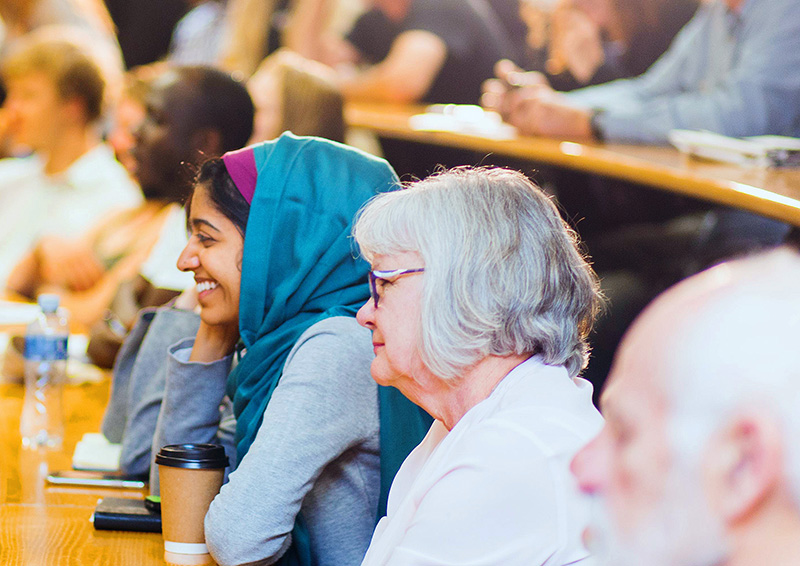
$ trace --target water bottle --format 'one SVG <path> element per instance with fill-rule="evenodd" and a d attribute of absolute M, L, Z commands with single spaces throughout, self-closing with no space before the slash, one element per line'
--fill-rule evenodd
<path fill-rule="evenodd" d="M 60 448 L 63 438 L 64 424 L 62 396 L 66 373 L 68 334 L 68 318 L 64 309 L 59 309 L 59 296 L 50 294 L 43 294 L 38 297 L 38 303 L 41 310 L 36 319 L 28 325 L 25 340 L 24 356 L 25 362 L 25 393 L 20 428 L 23 446 L 34 448 L 41 447 Z"/>

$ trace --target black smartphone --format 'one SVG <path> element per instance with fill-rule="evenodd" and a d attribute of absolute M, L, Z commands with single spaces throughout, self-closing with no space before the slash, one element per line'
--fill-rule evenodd
<path fill-rule="evenodd" d="M 110 472 L 81 471 L 75 470 L 56 471 L 47 476 L 47 481 L 52 484 L 58 485 L 62 485 L 133 489 L 140 489 L 146 487 L 147 483 L 145 479 L 139 476 L 131 476 Z"/>

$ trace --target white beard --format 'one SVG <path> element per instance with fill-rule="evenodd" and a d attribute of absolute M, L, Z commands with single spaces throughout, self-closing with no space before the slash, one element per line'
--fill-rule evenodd
<path fill-rule="evenodd" d="M 603 501 L 597 496 L 593 497 L 591 536 L 588 542 L 589 549 L 603 566 L 712 566 L 724 564 L 727 549 L 722 522 L 708 508 L 705 497 L 700 486 L 699 474 L 688 472 L 687 467 L 675 464 L 669 475 L 662 500 L 631 533 L 621 533 Z"/>

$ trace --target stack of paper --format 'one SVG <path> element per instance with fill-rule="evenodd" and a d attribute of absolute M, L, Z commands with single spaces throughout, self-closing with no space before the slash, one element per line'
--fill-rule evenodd
<path fill-rule="evenodd" d="M 85 433 L 81 441 L 77 442 L 73 457 L 72 465 L 74 469 L 83 470 L 116 471 L 119 469 L 119 463 L 122 445 L 110 443 L 101 433 Z"/>
<path fill-rule="evenodd" d="M 781 136 L 759 136 L 743 138 L 736 138 L 705 131 L 683 130 L 672 130 L 669 134 L 669 141 L 683 153 L 707 159 L 729 163 L 753 166 L 768 167 L 800 166 L 800 139 Z"/>
<path fill-rule="evenodd" d="M 409 126 L 412 130 L 440 132 L 452 132 L 478 136 L 499 140 L 515 139 L 517 130 L 512 126 L 503 122 L 500 116 L 496 112 L 488 111 L 476 105 L 439 104 L 426 107 L 426 113 L 412 116 L 409 120 Z"/>

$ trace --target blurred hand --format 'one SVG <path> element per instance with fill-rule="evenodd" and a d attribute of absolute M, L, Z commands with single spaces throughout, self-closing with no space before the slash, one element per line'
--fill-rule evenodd
<path fill-rule="evenodd" d="M 10 135 L 11 122 L 12 118 L 8 110 L 4 107 L 0 107 L 0 139 L 4 139 Z"/>
<path fill-rule="evenodd" d="M 525 72 L 510 60 L 504 59 L 496 63 L 494 69 L 496 78 L 486 80 L 482 85 L 482 94 L 481 103 L 485 108 L 496 111 L 505 117 L 508 111 L 511 94 L 518 90 L 526 90 L 528 95 L 541 89 L 550 90 L 549 84 L 545 76 L 538 72 Z"/>
<path fill-rule="evenodd" d="M 521 134 L 539 136 L 580 140 L 592 140 L 590 111 L 570 106 L 561 94 L 551 90 L 541 90 L 537 92 L 530 92 L 518 91 L 509 94 L 507 113 L 503 118 L 517 128 Z"/>
<path fill-rule="evenodd" d="M 582 11 L 575 9 L 563 9 L 558 11 L 553 21 L 554 29 L 551 39 L 550 50 L 551 57 L 548 61 L 548 69 L 552 66 L 559 69 L 551 69 L 557 73 L 567 69 L 578 82 L 585 84 L 589 81 L 603 62 L 605 57 L 599 27 Z"/>
<path fill-rule="evenodd" d="M 546 77 L 542 73 L 535 71 L 525 71 L 516 65 L 513 61 L 506 59 L 502 59 L 495 64 L 494 68 L 495 76 L 508 85 L 512 87 L 519 88 L 543 86 L 549 87 L 549 83 Z"/>
<path fill-rule="evenodd" d="M 0 158 L 10 157 L 14 155 L 14 141 L 13 134 L 15 117 L 6 107 L 0 107 Z"/>
<path fill-rule="evenodd" d="M 182 292 L 176 299 L 174 305 L 176 308 L 189 311 L 195 311 L 199 305 L 197 296 L 198 296 L 196 285 L 193 284 Z"/>
<path fill-rule="evenodd" d="M 230 324 L 222 325 L 210 325 L 201 320 L 201 322 L 190 357 L 190 361 L 204 362 L 207 363 L 221 359 L 233 352 L 239 337 L 238 321 Z"/>
<path fill-rule="evenodd" d="M 537 50 L 543 48 L 547 41 L 547 32 L 552 9 L 540 4 L 529 1 L 520 2 L 519 14 L 521 19 L 525 24 L 527 29 L 526 41 L 530 48 Z"/>
<path fill-rule="evenodd" d="M 36 257 L 38 261 L 40 274 L 43 282 L 58 285 L 73 291 L 84 291 L 89 289 L 99 282 L 105 273 L 105 269 L 89 246 L 82 240 L 74 240 L 53 236 L 49 236 L 41 239 L 36 249 Z"/>

